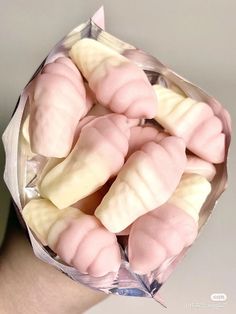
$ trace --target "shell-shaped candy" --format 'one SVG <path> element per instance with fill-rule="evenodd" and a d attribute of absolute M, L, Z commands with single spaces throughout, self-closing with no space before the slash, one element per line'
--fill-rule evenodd
<path fill-rule="evenodd" d="M 93 39 L 85 38 L 73 45 L 69 53 L 72 59 L 80 70 L 88 82 L 90 87 L 94 92 L 99 103 L 109 108 L 115 112 L 124 114 L 131 118 L 152 118 L 155 116 L 156 112 L 157 101 L 155 93 L 144 72 L 137 66 L 129 60 L 107 46 Z"/>
<path fill-rule="evenodd" d="M 220 163 L 224 161 L 225 155 L 225 135 L 222 131 L 223 127 L 221 120 L 215 116 L 213 111 L 209 105 L 203 102 L 199 102 L 191 98 L 187 98 L 171 90 L 160 85 L 154 85 L 153 87 L 156 93 L 158 100 L 157 114 L 155 118 L 158 122 L 172 134 L 181 137 L 185 140 L 188 149 L 200 157 L 212 163 Z"/>
<path fill-rule="evenodd" d="M 186 247 L 192 244 L 196 237 L 198 228 L 197 224 L 191 216 L 181 209 L 171 204 L 167 203 L 137 219 L 133 224 L 130 231 L 128 246 L 128 254 L 130 265 L 134 272 L 141 274 L 145 274 L 156 269 L 167 259 L 180 253 L 184 247 Z"/>
<path fill-rule="evenodd" d="M 184 172 L 187 173 L 193 173 L 198 174 L 204 177 L 209 181 L 212 181 L 214 177 L 216 174 L 216 170 L 215 166 L 211 163 L 204 160 L 193 155 L 187 155 L 187 163 L 186 168 Z"/>
<path fill-rule="evenodd" d="M 191 245 L 197 236 L 199 213 L 207 197 L 211 190 L 211 184 L 202 175 L 191 173 L 188 174 L 184 173 L 177 188 L 167 203 L 142 216 L 133 223 L 130 230 L 128 249 L 129 260 L 132 269 L 137 273 L 144 274 L 152 271 L 157 268 L 168 259 L 177 255 L 181 252 L 183 248 Z"/>
<path fill-rule="evenodd" d="M 86 114 L 89 108 L 86 105 L 85 90 L 82 77 L 72 61 L 68 58 L 60 58 L 55 61 L 46 65 L 41 72 L 30 84 L 28 88 L 30 107 L 30 114 L 29 129 L 31 150 L 35 153 L 48 157 L 56 157 L 60 158 L 68 155 L 71 149 L 75 130 L 80 118 Z"/>
<path fill-rule="evenodd" d="M 29 227 L 33 230 L 43 245 L 47 245 L 66 262 L 76 268 L 81 272 L 90 274 L 92 276 L 102 276 L 112 271 L 118 271 L 121 261 L 119 246 L 115 235 L 106 230 L 97 219 L 93 216 L 86 215 L 76 208 L 71 207 L 60 210 L 53 205 L 50 201 L 43 199 L 36 199 L 29 202 L 24 208 L 22 213 L 25 221 Z"/>
<path fill-rule="evenodd" d="M 122 168 L 107 194 L 106 194 L 101 203 L 96 209 L 95 214 L 107 229 L 113 232 L 119 232 L 123 230 L 136 219 L 147 212 L 165 203 L 177 187 L 186 165 L 185 145 L 182 139 L 175 137 L 166 137 L 158 143 L 150 142 L 144 145 L 141 150 L 137 151 L 131 155 L 125 164 Z"/>
<path fill-rule="evenodd" d="M 93 216 L 82 214 L 79 217 L 71 220 L 62 219 L 57 221 L 50 230 L 48 237 L 49 246 L 67 263 L 75 268 L 82 273 L 97 277 L 103 276 L 110 272 L 117 272 L 121 263 L 121 258 L 119 246 L 115 235 L 106 230 L 97 219 Z"/>
<path fill-rule="evenodd" d="M 92 107 L 87 114 L 82 120 L 80 120 L 75 131 L 74 140 L 74 145 L 77 141 L 82 128 L 89 122 L 93 120 L 97 117 L 113 113 L 109 109 L 97 103 L 96 104 L 92 106 Z"/>
<path fill-rule="evenodd" d="M 69 206 L 99 189 L 110 177 L 118 172 L 122 166 L 128 150 L 128 144 L 130 133 L 130 128 L 134 122 L 128 119 L 123 115 L 111 114 L 106 116 L 97 118 L 85 125 L 82 129 L 77 143 L 72 151 L 66 159 L 50 171 L 43 179 L 39 187 L 41 195 L 49 199 L 59 208 L 64 208 Z"/>
<path fill-rule="evenodd" d="M 79 210 L 71 207 L 60 210 L 54 206 L 51 202 L 45 199 L 35 199 L 30 201 L 29 201 L 23 209 L 22 214 L 24 219 L 27 224 L 31 229 L 37 236 L 42 243 L 42 244 L 47 245 L 48 232 L 52 225 L 59 219 L 63 217 L 71 218 L 69 217 L 75 217 L 79 215 Z"/>
<path fill-rule="evenodd" d="M 92 115 L 87 115 L 82 119 L 80 120 L 78 124 L 74 133 L 73 147 L 75 146 L 78 141 L 82 128 L 87 124 L 96 118 L 96 116 Z"/>
<path fill-rule="evenodd" d="M 207 179 L 202 176 L 198 174 L 190 173 L 184 173 L 177 188 L 171 197 L 168 201 L 168 203 L 172 204 L 183 210 L 193 217 L 194 220 L 197 221 L 199 220 L 199 213 L 207 197 L 211 191 L 211 185 Z"/>
<path fill-rule="evenodd" d="M 145 144 L 151 141 L 153 141 L 157 142 L 167 136 L 164 132 L 159 132 L 157 128 L 150 126 L 137 126 L 132 128 L 130 133 L 129 148 L 127 156 L 128 157 L 133 153 L 138 150 Z"/>

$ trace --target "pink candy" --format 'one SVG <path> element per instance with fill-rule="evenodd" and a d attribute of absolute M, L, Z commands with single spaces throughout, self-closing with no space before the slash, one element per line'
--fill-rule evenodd
<path fill-rule="evenodd" d="M 180 253 L 184 247 L 191 245 L 197 236 L 198 226 L 192 217 L 179 208 L 167 203 L 139 218 L 132 226 L 129 237 L 129 245 L 128 249 L 129 259 L 131 267 L 136 273 L 143 274 L 147 273 L 159 267 L 166 259 L 174 256 Z"/>
<path fill-rule="evenodd" d="M 73 46 L 69 53 L 70 56 L 84 76 L 87 80 L 99 103 L 107 107 L 115 112 L 124 114 L 130 118 L 154 118 L 156 111 L 157 101 L 155 93 L 145 74 L 140 68 L 118 53 L 110 48 L 102 44 L 95 40 L 88 38 L 84 38 L 73 45 Z"/>
<path fill-rule="evenodd" d="M 154 89 L 158 98 L 159 102 L 157 113 L 155 118 L 170 134 L 181 137 L 185 140 L 186 145 L 189 150 L 198 156 L 212 163 L 223 163 L 225 156 L 225 134 L 222 132 L 223 128 L 222 122 L 214 113 L 211 107 L 207 104 L 203 102 L 199 102 L 191 98 L 187 98 L 171 90 L 160 85 L 154 85 Z"/>
<path fill-rule="evenodd" d="M 166 202 L 176 188 L 184 171 L 186 164 L 185 145 L 182 139 L 175 137 L 168 137 L 161 140 L 158 144 L 154 142 L 149 142 L 143 145 L 141 149 L 132 154 L 122 168 L 107 194 L 106 194 L 101 203 L 96 209 L 95 214 L 108 230 L 115 233 L 122 231 L 124 229 L 136 219 L 147 212 L 152 210 Z"/>
<path fill-rule="evenodd" d="M 139 274 L 148 273 L 164 265 L 166 261 L 181 253 L 184 248 L 191 245 L 197 236 L 199 222 L 190 215 L 194 209 L 186 210 L 189 198 L 194 203 L 200 190 L 196 176 L 188 194 L 187 184 L 183 185 L 184 193 L 191 196 L 181 203 L 181 191 L 178 186 L 182 179 L 187 180 L 184 173 L 201 175 L 206 182 L 206 195 L 201 200 L 201 206 L 210 192 L 209 183 L 215 177 L 216 169 L 210 162 L 219 163 L 224 160 L 224 144 L 225 136 L 222 130 L 222 124 L 208 105 L 183 96 L 157 85 L 153 88 L 144 72 L 138 66 L 108 47 L 91 39 L 82 39 L 75 44 L 69 52 L 70 58 L 59 58 L 44 67 L 42 71 L 30 84 L 28 89 L 30 108 L 29 133 L 31 152 L 47 157 L 64 158 L 52 167 L 45 168 L 37 185 L 40 195 L 49 206 L 51 213 L 45 210 L 45 215 L 51 223 L 50 227 L 44 229 L 35 222 L 37 209 L 28 207 L 25 216 L 40 239 L 40 230 L 44 230 L 44 240 L 60 257 L 64 262 L 75 267 L 79 272 L 97 277 L 105 275 L 109 272 L 117 272 L 121 263 L 120 250 L 116 235 L 127 235 L 128 255 L 131 269 Z M 164 127 L 160 129 L 152 125 L 140 125 L 144 118 L 155 119 Z M 74 213 L 70 218 L 59 214 L 56 209 Z M 186 147 L 201 158 L 191 155 L 186 156 Z M 158 108 L 158 93 L 160 93 L 160 103 Z M 49 220 L 55 216 L 55 221 Z M 198 210 L 194 217 L 198 217 Z M 170 198 L 176 193 L 175 198 Z"/>
<path fill-rule="evenodd" d="M 70 220 L 64 227 L 57 240 L 52 248 L 65 262 L 75 267 L 82 273 L 97 277 L 102 276 L 110 272 L 115 272 L 119 269 L 121 261 L 120 251 L 116 236 L 105 229 L 97 219 L 93 216 L 83 214 L 82 216 L 77 219 Z M 58 227 L 59 222 L 54 224 L 50 231 L 52 234 Z M 50 232 L 49 237 L 50 239 Z"/>
<path fill-rule="evenodd" d="M 133 153 L 141 148 L 144 144 L 152 141 L 157 142 L 158 142 L 163 138 L 167 136 L 164 132 L 160 132 L 154 127 L 148 126 L 140 127 L 142 126 L 132 127 L 131 131 L 129 143 L 129 148 L 127 157 L 131 155 Z"/>
<path fill-rule="evenodd" d="M 87 113 L 88 109 L 86 105 L 85 90 L 82 77 L 70 59 L 66 58 L 59 58 L 54 62 L 45 66 L 40 74 L 30 83 L 30 116 L 29 129 L 31 149 L 33 152 L 47 157 L 57 157 L 59 158 L 67 156 L 71 149 L 75 130 L 80 119 Z"/>
<path fill-rule="evenodd" d="M 115 114 L 111 114 L 106 116 L 98 117 L 86 124 L 81 131 L 77 143 L 70 154 L 63 161 L 50 171 L 46 175 L 41 182 L 39 188 L 41 195 L 49 199 L 59 208 L 64 208 L 69 206 L 99 189 L 109 178 L 117 173 L 124 164 L 124 160 L 128 150 L 128 142 L 130 134 L 130 130 L 131 126 L 136 124 L 136 121 L 132 121 L 128 119 L 123 115 Z"/>
<path fill-rule="evenodd" d="M 154 92 L 151 88 L 151 86 L 145 74 L 136 66 L 130 62 L 121 63 L 118 67 L 109 66 L 110 59 L 104 61 L 103 65 L 106 71 L 102 79 L 96 77 L 96 72 L 89 77 L 89 84 L 92 90 L 94 91 L 99 102 L 115 112 L 125 114 L 127 117 L 134 118 L 140 117 L 153 118 L 155 114 L 156 106 L 156 100 Z"/>

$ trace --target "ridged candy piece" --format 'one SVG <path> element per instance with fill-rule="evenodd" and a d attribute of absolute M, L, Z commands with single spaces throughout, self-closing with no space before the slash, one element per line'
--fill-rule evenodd
<path fill-rule="evenodd" d="M 129 144 L 129 148 L 127 156 L 128 157 L 133 153 L 138 150 L 145 144 L 152 141 L 158 142 L 162 139 L 167 136 L 164 132 L 159 132 L 157 128 L 150 126 L 136 126 L 131 129 Z"/>
<path fill-rule="evenodd" d="M 158 144 L 154 142 L 150 142 L 144 145 L 140 151 L 137 151 L 131 155 L 119 173 L 116 179 L 98 207 L 95 212 L 96 216 L 109 231 L 117 233 L 123 230 L 135 220 L 142 215 L 166 202 L 176 188 L 184 171 L 186 164 L 185 145 L 182 139 L 175 137 L 168 137 L 161 140 Z"/>
<path fill-rule="evenodd" d="M 79 214 L 79 210 L 71 207 L 60 210 L 54 206 L 51 202 L 45 199 L 35 199 L 28 202 L 27 204 L 23 209 L 22 214 L 24 219 L 27 224 L 37 236 L 44 246 L 48 244 L 47 240 L 49 229 L 56 220 L 67 217 L 68 218 L 77 217 Z"/>
<path fill-rule="evenodd" d="M 27 224 L 35 233 L 43 244 L 47 245 L 65 261 L 70 265 L 75 267 L 79 271 L 83 273 L 87 273 L 93 276 L 102 276 L 112 271 L 118 271 L 121 260 L 119 248 L 115 235 L 106 230 L 94 216 L 85 215 L 78 209 L 71 207 L 60 210 L 47 200 L 41 199 L 29 201 L 23 210 L 23 216 Z"/>
<path fill-rule="evenodd" d="M 82 119 L 80 120 L 78 124 L 74 133 L 73 147 L 75 146 L 79 138 L 82 128 L 87 124 L 92 121 L 96 118 L 96 116 L 88 115 L 87 115 Z"/>
<path fill-rule="evenodd" d="M 129 237 L 128 252 L 131 268 L 136 272 L 142 274 L 150 272 L 157 268 L 167 259 L 179 254 L 183 248 L 191 245 L 197 236 L 199 213 L 205 201 L 211 190 L 211 184 L 203 177 L 197 174 L 184 174 L 177 188 L 167 203 L 137 219 L 132 225 Z"/>
<path fill-rule="evenodd" d="M 142 274 L 148 273 L 156 269 L 167 259 L 180 253 L 184 247 L 191 245 L 197 236 L 198 227 L 194 219 L 183 210 L 172 204 L 167 203 L 137 219 L 132 225 L 129 236 L 128 245 L 128 255 L 131 268 L 135 273 Z"/>
<path fill-rule="evenodd" d="M 168 203 L 173 204 L 186 212 L 197 222 L 199 219 L 199 213 L 207 197 L 211 191 L 211 185 L 207 179 L 202 176 L 198 174 L 190 173 L 184 173 L 177 188 L 173 194 L 168 201 Z"/>
<path fill-rule="evenodd" d="M 133 118 L 153 118 L 156 113 L 157 100 L 154 92 L 144 72 L 137 66 L 126 58 L 122 56 L 117 52 L 97 41 L 89 38 L 84 38 L 73 45 L 69 53 L 70 56 L 88 82 L 90 87 L 94 92 L 99 103 L 109 108 L 115 112 L 124 114 L 128 117 Z"/>
<path fill-rule="evenodd" d="M 75 129 L 79 121 L 87 112 L 89 108 L 87 108 L 85 90 L 82 77 L 73 62 L 68 58 L 60 58 L 52 63 L 48 64 L 43 68 L 42 73 L 37 76 L 31 83 L 29 87 L 30 113 L 29 129 L 31 149 L 33 152 L 47 157 L 56 157 L 61 158 L 68 155 L 72 146 Z"/>
<path fill-rule="evenodd" d="M 156 93 L 158 100 L 157 114 L 155 118 L 164 128 L 173 135 L 181 137 L 185 140 L 188 149 L 200 157 L 212 163 L 220 163 L 224 161 L 225 155 L 225 135 L 222 131 L 223 126 L 221 120 L 215 116 L 213 111 L 208 104 L 194 100 L 195 99 L 188 98 L 176 93 L 171 90 L 160 85 L 154 85 L 153 87 Z"/>
<path fill-rule="evenodd" d="M 74 140 L 74 144 L 76 143 L 79 137 L 80 132 L 83 127 L 89 122 L 93 120 L 97 117 L 106 115 L 112 113 L 109 109 L 97 103 L 89 110 L 89 111 L 85 117 L 81 120 L 79 122 L 75 131 Z"/>
<path fill-rule="evenodd" d="M 198 174 L 204 177 L 209 181 L 212 181 L 214 177 L 216 174 L 216 169 L 214 165 L 213 164 L 195 156 L 191 155 L 187 155 L 187 163 L 186 168 L 184 172 L 187 173 L 193 173 Z"/>
<path fill-rule="evenodd" d="M 97 277 L 103 276 L 110 272 L 118 272 L 121 262 L 121 258 L 119 246 L 115 235 L 106 230 L 98 220 L 93 216 L 82 214 L 78 218 L 69 220 L 61 219 L 54 223 L 49 232 L 48 237 L 49 246 L 67 263 L 73 266 L 82 273 Z"/>
<path fill-rule="evenodd" d="M 78 141 L 73 150 L 65 160 L 50 171 L 43 179 L 39 187 L 41 195 L 49 199 L 59 208 L 64 208 L 69 206 L 99 189 L 110 177 L 118 172 L 122 166 L 128 150 L 128 142 L 130 134 L 130 127 L 133 126 L 131 121 L 122 115 L 115 114 L 111 114 L 106 116 L 96 118 L 82 128 Z"/>
<path fill-rule="evenodd" d="M 37 184 L 40 185 L 42 180 L 43 180 L 43 179 L 47 174 L 50 171 L 65 159 L 61 158 L 49 158 L 48 160 L 42 169 L 41 172 L 37 174 Z"/>

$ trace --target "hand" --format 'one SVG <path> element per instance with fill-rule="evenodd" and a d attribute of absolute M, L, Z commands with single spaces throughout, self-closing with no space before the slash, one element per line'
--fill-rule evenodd
<path fill-rule="evenodd" d="M 41 261 L 34 256 L 31 246 L 19 224 L 13 209 L 12 210 L 5 241 L 0 253 L 0 308 L 2 313 L 9 314 L 39 314 L 43 313 L 52 314 L 74 314 L 83 313 L 92 306 L 106 298 L 104 293 L 95 291 L 75 282 L 51 266 Z"/>

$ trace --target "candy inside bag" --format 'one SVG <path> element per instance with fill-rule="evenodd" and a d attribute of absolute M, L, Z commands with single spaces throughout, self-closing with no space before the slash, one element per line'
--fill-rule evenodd
<path fill-rule="evenodd" d="M 216 201 L 225 188 L 227 178 L 226 169 L 227 152 L 230 141 L 230 120 L 227 113 L 219 103 L 198 88 L 177 75 L 163 65 L 156 59 L 130 45 L 123 42 L 102 30 L 94 21 L 90 20 L 74 30 L 61 41 L 50 53 L 37 72 L 42 70 L 43 66 L 56 60 L 60 57 L 67 56 L 72 46 L 83 38 L 91 38 L 123 55 L 137 64 L 140 68 L 144 70 L 150 82 L 164 88 L 166 87 L 175 92 L 181 97 L 187 96 L 198 102 L 206 102 L 223 123 L 223 132 L 226 136 L 226 143 L 224 155 L 224 163 L 220 162 L 216 167 L 216 173 L 211 184 L 211 191 L 199 214 L 199 230 L 206 222 L 213 208 Z M 14 201 L 19 211 L 31 200 L 36 200 L 41 196 L 37 185 L 44 176 L 45 171 L 51 169 L 61 161 L 64 156 L 57 156 L 57 158 L 44 157 L 32 152 L 29 146 L 29 141 L 27 130 L 29 111 L 29 102 L 26 98 L 27 86 L 21 96 L 15 113 L 4 135 L 5 146 L 7 158 L 6 163 L 5 179 L 11 192 Z M 128 261 L 128 254 L 129 248 L 125 246 L 120 248 L 122 262 L 119 271 L 115 271 L 101 277 L 95 277 L 83 274 L 60 259 L 49 247 L 45 246 L 44 239 L 28 228 L 31 241 L 35 254 L 41 259 L 55 266 L 73 279 L 96 289 L 115 294 L 154 297 L 158 300 L 157 292 L 161 286 L 165 282 L 177 263 L 186 251 L 188 246 L 179 253 L 162 262 L 160 267 L 151 272 L 147 268 L 147 274 L 141 274 L 134 272 Z M 197 174 L 193 175 L 185 173 L 182 186 L 190 177 L 194 179 L 197 185 L 198 179 Z M 177 192 L 169 201 L 172 207 L 180 202 Z M 135 239 L 135 229 L 130 235 Z M 188 204 L 190 198 L 187 191 Z M 160 210 L 157 214 L 157 218 L 161 214 Z M 168 129 L 168 122 L 164 127 Z M 8 145 L 11 139 L 12 146 Z M 71 216 L 75 215 L 72 209 Z M 165 208 L 162 215 L 166 213 Z M 188 169 L 192 169 L 190 164 Z M 182 202 L 180 206 L 185 206 Z M 62 204 L 62 208 L 67 207 Z"/>

